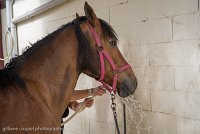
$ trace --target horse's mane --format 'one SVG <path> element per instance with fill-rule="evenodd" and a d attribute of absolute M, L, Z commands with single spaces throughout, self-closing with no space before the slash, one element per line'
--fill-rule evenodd
<path fill-rule="evenodd" d="M 52 38 L 56 36 L 65 29 L 68 28 L 73 25 L 77 25 L 73 22 L 79 22 L 78 25 L 79 24 L 86 20 L 86 17 L 84 16 L 77 18 L 70 22 L 60 27 L 60 28 L 44 37 L 40 40 L 33 44 L 31 44 L 31 47 L 27 47 L 23 52 L 22 54 L 11 59 L 9 63 L 6 64 L 5 68 L 0 70 L 0 90 L 11 85 L 15 85 L 16 84 L 20 86 L 25 89 L 26 87 L 25 81 L 23 80 L 17 72 L 17 68 L 20 67 L 21 64 L 23 64 L 24 60 L 30 55 L 39 49 L 43 45 L 41 44 L 48 45 L 48 41 L 52 39 Z M 108 23 L 101 19 L 99 19 L 100 22 L 103 30 L 103 34 L 106 36 L 108 36 L 113 37 L 117 39 L 116 34 L 112 28 Z M 77 37 L 80 37 L 80 35 L 77 35 Z"/>

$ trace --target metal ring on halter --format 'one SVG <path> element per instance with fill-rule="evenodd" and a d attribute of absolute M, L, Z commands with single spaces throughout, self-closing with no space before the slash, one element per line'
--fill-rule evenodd
<path fill-rule="evenodd" d="M 119 74 L 119 69 L 114 69 L 113 72 L 114 76 L 116 74 Z"/>
<path fill-rule="evenodd" d="M 98 52 L 103 51 L 103 49 L 104 49 L 102 45 L 101 45 L 97 47 L 97 51 L 100 51 Z"/>
<path fill-rule="evenodd" d="M 10 31 L 7 31 L 5 37 L 5 42 L 6 54 L 7 56 L 4 58 L 0 58 L 0 61 L 4 61 L 10 58 L 14 48 L 14 40 L 12 35 Z M 10 53 L 8 54 L 7 41 L 7 39 L 8 33 L 11 38 L 12 47 Z"/>
<path fill-rule="evenodd" d="M 111 95 L 111 99 L 114 100 L 115 99 L 115 95 L 113 93 L 109 94 Z"/>

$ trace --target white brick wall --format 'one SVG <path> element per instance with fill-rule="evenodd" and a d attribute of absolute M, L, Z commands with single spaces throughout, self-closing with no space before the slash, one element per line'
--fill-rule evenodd
<path fill-rule="evenodd" d="M 176 131 L 176 117 L 169 114 L 164 114 L 155 112 L 151 112 L 150 114 L 149 112 L 150 123 L 152 128 L 149 134 L 177 134 Z"/>
<path fill-rule="evenodd" d="M 198 120 L 188 119 L 178 118 L 177 121 L 177 134 L 199 134 L 200 130 L 200 121 Z"/>
<path fill-rule="evenodd" d="M 148 134 L 199 134 L 200 116 L 200 73 L 200 16 L 198 0 L 88 0 L 96 12 L 98 17 L 107 21 L 113 26 L 117 33 L 119 38 L 119 48 L 124 56 L 133 68 L 138 78 L 138 88 L 135 94 L 136 98 L 140 101 L 142 106 L 147 112 L 152 129 Z M 74 18 L 76 12 L 83 15 L 83 7 L 85 0 L 73 0 L 59 6 L 29 20 L 18 24 L 19 49 L 22 50 L 29 42 L 33 43 L 44 36 L 55 30 L 61 25 L 66 23 Z M 86 110 L 74 118 L 71 122 L 67 124 L 65 134 L 115 134 L 115 129 L 111 110 L 110 109 L 110 99 L 108 94 L 103 97 L 95 98 L 95 105 L 91 108 Z M 17 16 L 28 10 L 32 9 L 50 0 L 29 0 L 29 5 L 25 0 L 16 3 L 14 6 L 14 14 Z M 82 89 L 98 85 L 98 83 L 82 74 L 77 85 L 77 89 Z M 137 134 L 134 123 L 128 118 L 127 130 L 129 134 Z M 120 121 L 120 127 L 122 127 L 122 108 L 120 103 L 118 110 Z M 141 134 L 147 134 L 146 131 L 142 131 Z"/>
<path fill-rule="evenodd" d="M 181 14 L 186 14 L 192 12 L 198 11 L 198 0 L 147 0 L 146 2 L 148 3 L 147 10 L 148 18 L 153 19 L 164 18 L 166 17 L 177 16 Z"/>
<path fill-rule="evenodd" d="M 176 15 L 173 19 L 174 35 L 174 40 L 178 40 L 195 39 L 199 39 L 200 33 L 200 14 L 199 12 L 195 12 L 195 13 L 188 14 L 177 16 Z"/>
<path fill-rule="evenodd" d="M 199 92 L 200 90 L 200 75 L 199 68 L 200 70 L 199 66 L 186 66 L 182 67 L 183 66 L 179 67 L 175 67 L 175 90 L 188 91 Z"/>
<path fill-rule="evenodd" d="M 175 85 L 174 78 L 174 68 L 170 66 L 165 66 L 161 67 L 153 66 L 155 67 L 151 67 L 151 72 L 150 81 L 151 79 L 150 88 L 153 90 L 174 90 L 174 83 Z"/>
<path fill-rule="evenodd" d="M 152 106 L 152 110 L 158 112 L 164 113 L 168 113 L 173 115 L 187 118 L 200 119 L 200 107 L 198 98 L 200 97 L 200 94 L 188 92 L 172 91 L 153 91 L 151 92 Z"/>

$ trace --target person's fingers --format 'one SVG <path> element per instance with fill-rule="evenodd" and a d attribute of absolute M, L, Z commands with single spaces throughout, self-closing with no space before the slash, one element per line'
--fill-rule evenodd
<path fill-rule="evenodd" d="M 101 96 L 106 93 L 106 90 L 101 86 L 97 86 L 99 87 L 94 88 L 94 95 Z"/>
<path fill-rule="evenodd" d="M 86 103 L 90 103 L 94 101 L 95 100 L 89 98 L 85 100 Z"/>
<path fill-rule="evenodd" d="M 89 106 L 93 104 L 93 102 L 89 103 L 85 103 L 86 106 Z"/>
<path fill-rule="evenodd" d="M 84 102 L 87 106 L 87 104 L 91 104 L 95 101 L 94 100 L 90 98 L 86 98 L 84 101 Z"/>
<path fill-rule="evenodd" d="M 99 91 L 100 93 L 105 94 L 106 92 L 106 90 L 104 89 L 99 89 Z"/>
<path fill-rule="evenodd" d="M 102 85 L 100 86 L 99 86 L 96 88 L 102 91 L 106 91 L 105 87 Z"/>
<path fill-rule="evenodd" d="M 105 89 L 101 88 L 97 88 L 96 92 L 97 91 L 102 92 L 105 92 Z"/>
<path fill-rule="evenodd" d="M 89 102 L 86 102 L 85 105 L 87 107 L 91 107 L 93 105 L 93 101 Z"/>

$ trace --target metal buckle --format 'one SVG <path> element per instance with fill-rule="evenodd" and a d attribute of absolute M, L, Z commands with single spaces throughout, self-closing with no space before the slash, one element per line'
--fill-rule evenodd
<path fill-rule="evenodd" d="M 119 69 L 115 69 L 114 71 L 113 69 L 113 74 L 116 75 L 114 74 L 119 74 Z"/>
<path fill-rule="evenodd" d="M 102 45 L 101 45 L 97 47 L 97 51 L 100 51 L 98 52 L 103 51 L 103 49 L 104 49 Z"/>

